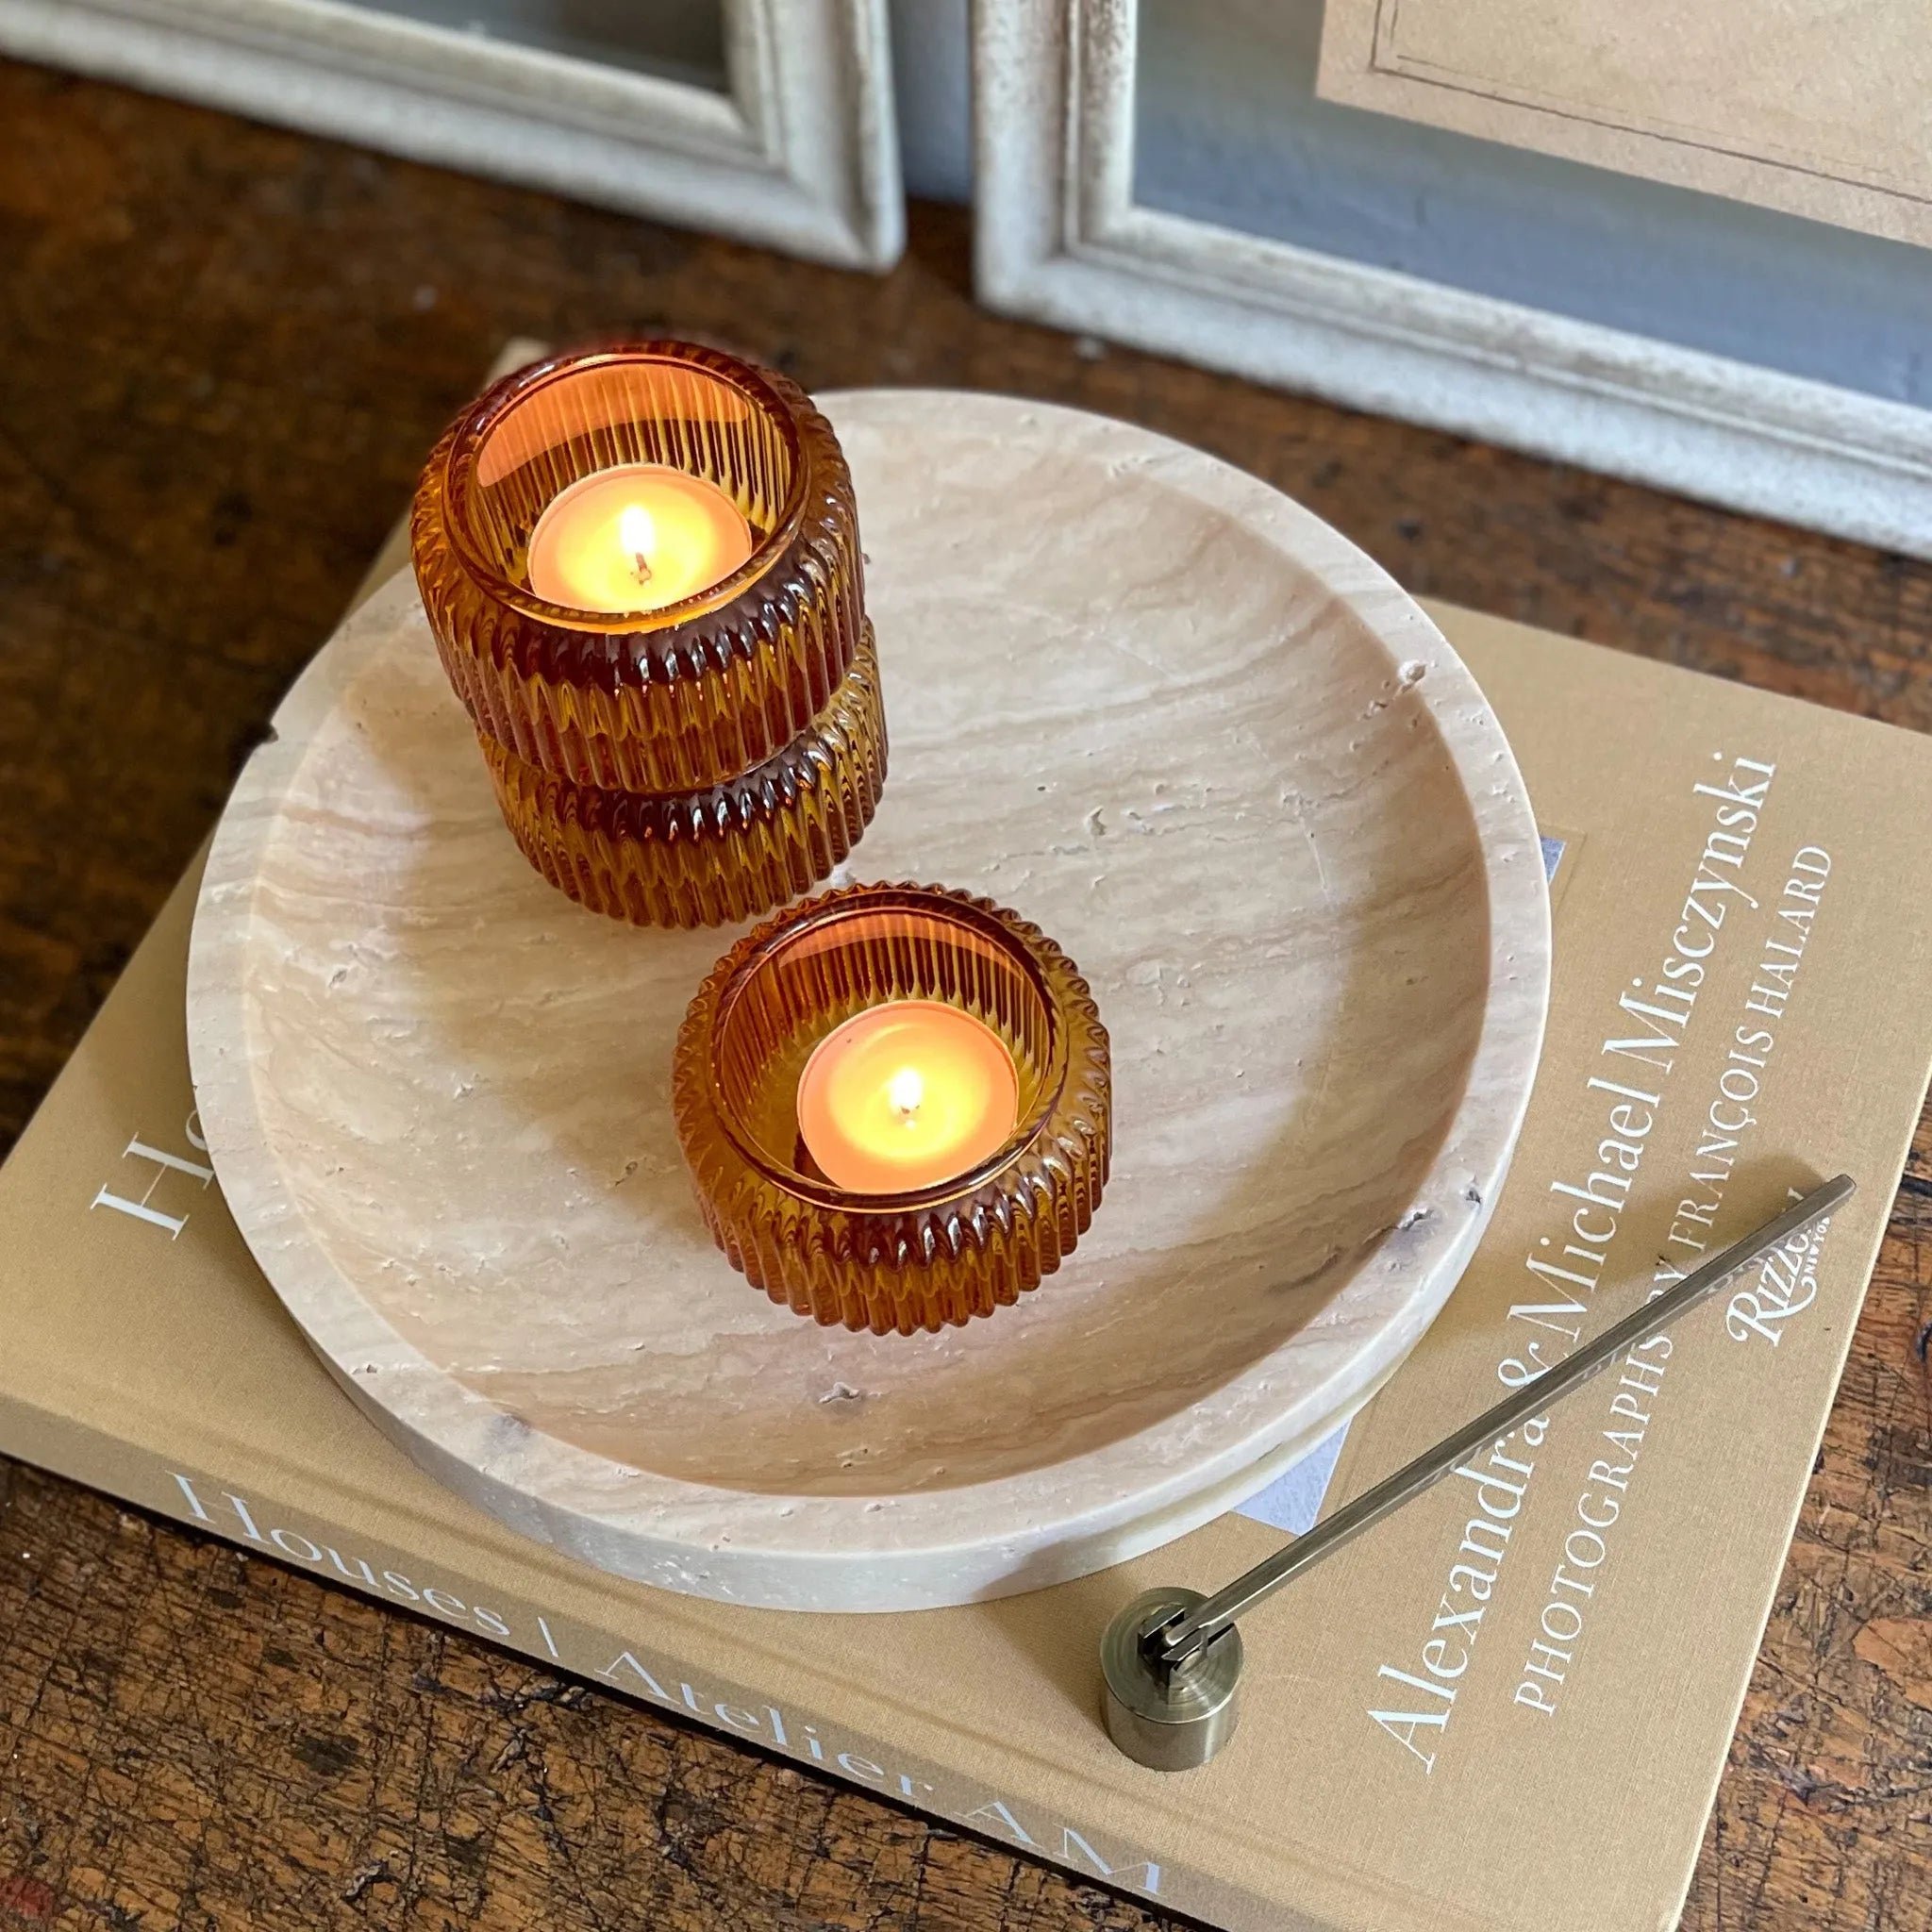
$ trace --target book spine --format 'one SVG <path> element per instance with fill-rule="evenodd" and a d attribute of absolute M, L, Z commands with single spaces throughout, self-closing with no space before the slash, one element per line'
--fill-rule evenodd
<path fill-rule="evenodd" d="M 0 1452 L 337 1586 L 518 1653 L 541 1666 L 707 1726 L 737 1742 L 777 1755 L 1064 1870 L 1074 1877 L 1234 1932 L 1281 1927 L 1278 1909 L 1198 1871 L 1123 1846 L 1116 1831 L 1058 1819 L 791 1701 L 780 1707 L 755 1689 L 692 1667 L 653 1646 L 565 1617 L 439 1563 L 432 1570 L 410 1553 L 281 1503 L 271 1487 L 253 1480 L 243 1486 L 212 1470 L 164 1463 L 140 1448 L 43 1409 L 0 1396 Z M 1311 1920 L 1296 1920 L 1296 1932 L 1325 1932 Z"/>

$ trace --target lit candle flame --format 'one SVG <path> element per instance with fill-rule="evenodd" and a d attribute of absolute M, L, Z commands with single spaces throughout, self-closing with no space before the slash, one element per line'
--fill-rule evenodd
<path fill-rule="evenodd" d="M 624 508 L 619 517 L 619 540 L 622 546 L 634 559 L 637 578 L 640 584 L 650 582 L 652 573 L 649 559 L 658 545 L 655 522 L 649 510 L 640 505 L 633 504 Z"/>
<path fill-rule="evenodd" d="M 857 1012 L 818 1041 L 798 1080 L 796 1110 L 801 1143 L 819 1172 L 839 1191 L 879 1197 L 918 1191 L 973 1171 L 1008 1142 L 1018 1117 L 1018 1073 L 1012 1051 L 988 1024 L 966 1009 L 937 1001 L 886 1000 Z"/>
<path fill-rule="evenodd" d="M 917 1111 L 924 1098 L 924 1081 L 917 1070 L 908 1067 L 893 1074 L 887 1084 L 888 1098 L 894 1110 L 908 1122 Z"/>

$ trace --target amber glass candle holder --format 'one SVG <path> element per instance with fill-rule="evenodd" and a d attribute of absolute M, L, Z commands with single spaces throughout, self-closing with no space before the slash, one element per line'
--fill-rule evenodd
<path fill-rule="evenodd" d="M 479 736 L 500 808 L 520 849 L 543 877 L 588 908 L 640 924 L 691 926 L 741 922 L 810 890 L 848 856 L 873 816 L 884 780 L 886 736 L 875 655 L 868 639 L 824 711 L 798 737 L 743 775 L 690 794 L 645 794 L 580 784 L 531 765 L 486 735 Z"/>
<path fill-rule="evenodd" d="M 1086 982 L 1058 944 L 1013 913 L 960 892 L 902 885 L 845 887 L 775 916 L 744 939 L 715 967 L 690 1008 L 676 1045 L 673 1101 L 680 1140 L 708 1226 L 730 1262 L 774 1300 L 824 1324 L 907 1334 L 967 1323 L 1035 1288 L 1074 1248 L 1099 1202 L 1108 1168 L 1110 1077 L 1108 1037 Z M 902 1191 L 836 1184 L 814 1156 L 802 1123 L 801 1090 L 825 1043 L 861 1015 L 909 1010 L 952 1009 L 991 1033 L 1011 1063 L 1010 1128 L 959 1170 Z"/>
<path fill-rule="evenodd" d="M 849 473 L 828 423 L 786 377 L 698 344 L 650 341 L 546 359 L 498 382 L 461 415 L 431 455 L 413 503 L 410 542 L 417 578 L 443 666 L 476 728 L 513 833 L 541 871 L 586 903 L 645 924 L 685 924 L 749 916 L 800 889 L 797 854 L 815 855 L 805 886 L 824 875 L 869 820 L 885 770 L 885 724 L 865 617 L 856 508 Z M 742 559 L 654 609 L 580 608 L 533 587 L 544 516 L 575 489 L 635 465 L 696 481 L 741 525 Z M 708 836 L 684 849 L 677 829 L 703 821 Z M 831 800 L 845 845 L 824 830 Z"/>

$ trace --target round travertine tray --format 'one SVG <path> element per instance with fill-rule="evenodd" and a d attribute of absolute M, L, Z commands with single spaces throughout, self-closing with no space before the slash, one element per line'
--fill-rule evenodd
<path fill-rule="evenodd" d="M 824 398 L 857 478 L 891 737 L 891 778 L 851 876 L 942 882 L 990 895 L 1045 926 L 1089 976 L 1113 1038 L 1116 1157 L 1102 1209 L 1070 1263 L 1019 1306 L 962 1330 L 908 1340 L 815 1328 L 754 1292 L 709 1245 L 679 1158 L 667 1098 L 674 1036 L 687 1002 L 733 933 L 641 933 L 580 909 L 541 881 L 513 848 L 409 584 L 393 584 L 323 649 L 242 774 L 214 843 L 192 940 L 188 1029 L 202 1124 L 230 1207 L 263 1271 L 318 1351 L 374 1420 L 442 1481 L 517 1527 L 608 1570 L 685 1591 L 768 1606 L 843 1610 L 923 1607 L 1043 1585 L 1122 1560 L 1205 1521 L 1317 1440 L 1391 1373 L 1446 1299 L 1490 1212 L 1527 1102 L 1547 998 L 1548 904 L 1529 804 L 1507 744 L 1470 675 L 1428 620 L 1374 564 L 1313 516 L 1250 476 L 1141 429 L 991 396 L 870 391 Z"/>

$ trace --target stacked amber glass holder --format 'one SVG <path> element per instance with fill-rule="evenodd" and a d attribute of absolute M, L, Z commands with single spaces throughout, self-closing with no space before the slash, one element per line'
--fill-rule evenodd
<path fill-rule="evenodd" d="M 887 741 L 875 647 L 865 615 L 856 506 L 849 473 L 830 426 L 801 390 L 781 375 L 700 345 L 655 341 L 544 360 L 504 379 L 465 410 L 430 457 L 410 520 L 414 569 L 442 663 L 474 724 L 508 830 L 543 877 L 587 907 L 642 925 L 700 926 L 754 918 L 825 878 L 871 821 L 885 776 Z M 532 544 L 547 514 L 575 489 L 631 465 L 711 486 L 742 520 L 742 561 L 657 608 L 582 608 L 534 588 Z M 647 553 L 639 546 L 640 603 L 651 599 Z"/>

